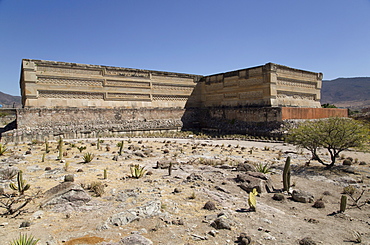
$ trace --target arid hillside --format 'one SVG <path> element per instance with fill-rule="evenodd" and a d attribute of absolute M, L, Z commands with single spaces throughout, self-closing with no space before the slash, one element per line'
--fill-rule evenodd
<path fill-rule="evenodd" d="M 370 77 L 355 77 L 353 78 L 339 78 L 332 80 L 324 80 L 322 85 L 321 96 L 321 104 L 327 104 L 325 103 L 333 104 L 338 107 L 349 108 L 355 110 L 370 107 Z"/>

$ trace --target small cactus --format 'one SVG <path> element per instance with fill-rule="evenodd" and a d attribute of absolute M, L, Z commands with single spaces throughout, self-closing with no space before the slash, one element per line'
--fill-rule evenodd
<path fill-rule="evenodd" d="M 290 157 L 288 156 L 286 160 L 283 172 L 283 190 L 289 192 L 290 184 L 290 177 L 291 173 L 289 172 L 291 172 L 290 163 Z"/>
<path fill-rule="evenodd" d="M 68 171 L 70 163 L 69 162 L 65 162 L 64 169 L 66 172 Z"/>
<path fill-rule="evenodd" d="M 252 192 L 249 193 L 249 197 L 248 202 L 250 209 L 251 210 L 256 211 L 256 206 L 257 202 L 255 196 L 259 195 L 258 194 L 257 190 L 254 188 Z"/>
<path fill-rule="evenodd" d="M 42 158 L 42 162 L 45 162 L 45 159 L 46 153 L 43 153 Z"/>
<path fill-rule="evenodd" d="M 340 208 L 340 212 L 342 212 L 340 213 L 345 212 L 346 208 L 347 200 L 347 196 L 343 195 L 341 197 Z"/>
<path fill-rule="evenodd" d="M 123 139 L 121 142 L 117 143 L 117 145 L 119 148 L 119 154 L 121 157 L 122 154 L 124 143 Z"/>
<path fill-rule="evenodd" d="M 63 158 L 63 138 L 61 137 L 59 137 L 58 144 L 58 149 L 59 153 L 58 160 L 62 160 Z"/>
<path fill-rule="evenodd" d="M 48 153 L 50 152 L 49 145 L 49 143 L 47 139 L 45 139 L 45 152 Z"/>
<path fill-rule="evenodd" d="M 169 176 L 171 176 L 172 172 L 173 163 L 171 162 L 169 163 L 168 172 Z"/>
<path fill-rule="evenodd" d="M 86 150 L 86 146 L 80 146 L 76 148 L 78 149 L 81 154 L 83 150 Z"/>
<path fill-rule="evenodd" d="M 104 173 L 103 178 L 106 179 L 107 179 L 107 169 L 104 169 Z"/>
<path fill-rule="evenodd" d="M 9 186 L 12 189 L 18 191 L 20 195 L 23 195 L 25 191 L 27 191 L 30 187 L 30 185 L 25 183 L 27 182 L 24 179 L 23 181 L 22 171 L 19 171 L 17 175 L 17 185 L 13 184 L 15 183 L 10 183 Z"/>

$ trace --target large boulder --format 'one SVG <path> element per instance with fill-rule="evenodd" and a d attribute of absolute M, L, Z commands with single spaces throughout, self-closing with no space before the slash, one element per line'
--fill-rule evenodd
<path fill-rule="evenodd" d="M 43 207 L 47 206 L 54 205 L 68 204 L 74 206 L 80 206 L 85 204 L 91 200 L 91 196 L 85 192 L 85 190 L 79 185 L 72 182 L 64 182 L 52 188 L 45 192 L 45 198 L 42 204 Z"/>
<path fill-rule="evenodd" d="M 297 202 L 308 203 L 310 203 L 314 201 L 314 196 L 310 193 L 306 191 L 296 190 L 294 190 L 292 194 L 292 199 Z"/>
<path fill-rule="evenodd" d="M 236 181 L 240 183 L 239 186 L 241 188 L 247 192 L 250 192 L 254 190 L 252 189 L 256 189 L 258 193 L 262 193 L 267 192 L 269 193 L 274 191 L 274 186 L 273 188 L 272 182 L 268 175 L 262 173 L 256 172 L 245 172 L 247 173 L 242 173 L 237 175 Z"/>

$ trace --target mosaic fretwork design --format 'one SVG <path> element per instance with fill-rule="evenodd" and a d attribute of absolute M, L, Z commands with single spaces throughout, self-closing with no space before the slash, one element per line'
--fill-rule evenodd
<path fill-rule="evenodd" d="M 146 82 L 128 81 L 111 80 L 107 80 L 106 83 L 107 86 L 127 87 L 131 87 L 146 88 L 150 88 L 150 82 Z"/>
<path fill-rule="evenodd" d="M 192 92 L 194 88 L 194 86 L 183 86 L 174 84 L 174 85 L 161 84 L 157 83 L 153 83 L 152 86 L 153 89 L 160 90 L 170 90 L 183 91 Z"/>
<path fill-rule="evenodd" d="M 42 84 L 62 85 L 84 86 L 97 86 L 102 87 L 103 85 L 103 80 L 97 80 L 68 78 L 50 77 L 45 77 L 39 76 L 38 79 L 37 83 Z"/>
<path fill-rule="evenodd" d="M 250 99 L 261 98 L 263 96 L 263 92 L 261 91 L 251 91 L 249 92 L 244 92 L 240 93 L 240 99 Z"/>
<path fill-rule="evenodd" d="M 158 101 L 158 100 L 169 101 L 184 101 L 188 100 L 189 96 L 175 95 L 153 95 L 153 100 Z"/>
<path fill-rule="evenodd" d="M 148 94 L 137 94 L 119 93 L 108 93 L 107 100 L 124 100 L 128 101 L 133 100 L 131 101 L 142 100 L 150 100 L 150 95 Z"/>
<path fill-rule="evenodd" d="M 288 86 L 295 87 L 308 88 L 315 89 L 316 86 L 315 83 L 313 83 L 302 81 L 297 80 L 293 79 L 278 77 L 277 85 Z"/>
<path fill-rule="evenodd" d="M 38 72 L 47 72 L 60 73 L 79 74 L 97 75 L 101 75 L 102 74 L 101 70 L 80 69 L 76 68 L 70 68 L 54 67 L 42 66 L 38 66 L 37 71 Z"/>
<path fill-rule="evenodd" d="M 45 91 L 41 90 L 39 91 L 38 92 L 38 97 L 41 98 L 52 98 L 71 99 L 104 99 L 104 94 L 102 93 L 91 93 L 87 92 L 71 91 Z"/>
<path fill-rule="evenodd" d="M 287 93 L 282 92 L 278 92 L 277 97 L 279 99 L 292 99 L 309 100 L 315 100 L 315 96 L 313 95 L 305 94 L 301 94 L 297 93 L 293 94 L 286 92 Z"/>

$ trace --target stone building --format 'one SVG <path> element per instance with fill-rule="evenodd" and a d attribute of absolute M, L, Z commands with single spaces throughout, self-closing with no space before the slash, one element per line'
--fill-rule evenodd
<path fill-rule="evenodd" d="M 256 67 L 207 76 L 193 75 L 187 74 L 115 67 L 35 60 L 22 60 L 21 85 L 22 101 L 25 108 L 121 108 L 182 108 L 186 105 L 196 107 L 243 106 L 252 106 L 320 108 L 320 92 L 323 74 L 295 69 L 271 63 Z"/>
<path fill-rule="evenodd" d="M 284 120 L 322 118 L 333 116 L 347 116 L 347 111 L 343 109 L 326 109 L 320 107 L 320 92 L 322 80 L 322 74 L 270 63 L 260 66 L 217 74 L 206 76 L 179 73 L 83 64 L 39 60 L 23 59 L 20 83 L 23 108 L 16 110 L 17 129 L 2 135 L 17 140 L 33 137 L 50 138 L 60 135 L 67 137 L 86 137 L 86 133 L 91 136 L 118 135 L 122 133 L 145 132 L 190 129 L 200 130 L 204 129 L 216 131 L 220 133 L 251 133 L 255 134 L 268 133 L 276 129 Z"/>

